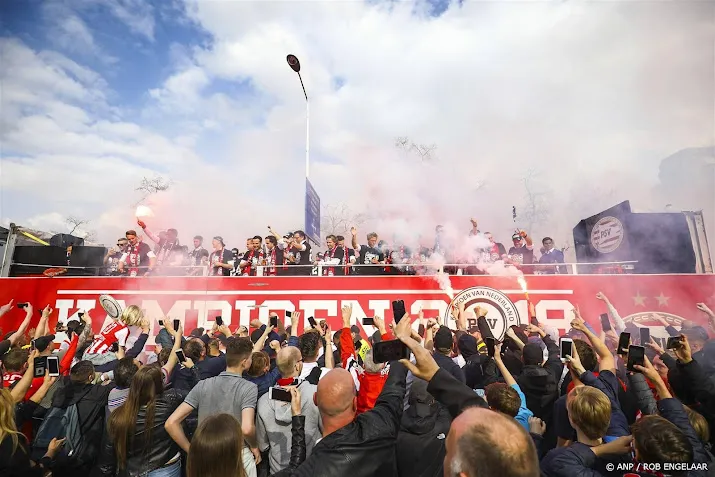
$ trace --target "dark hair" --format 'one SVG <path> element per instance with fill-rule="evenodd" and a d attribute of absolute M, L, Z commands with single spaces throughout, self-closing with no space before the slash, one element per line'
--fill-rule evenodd
<path fill-rule="evenodd" d="M 301 352 L 302 358 L 309 361 L 317 359 L 319 353 L 320 345 L 320 334 L 312 332 L 307 332 L 309 333 L 305 333 L 299 337 L 299 348 Z"/>
<path fill-rule="evenodd" d="M 137 232 L 134 230 L 129 230 L 125 232 L 125 236 L 131 235 L 136 236 L 137 236 Z"/>
<path fill-rule="evenodd" d="M 203 237 L 200 235 L 196 235 L 195 237 L 194 235 L 194 240 L 198 240 L 203 241 Z"/>
<path fill-rule="evenodd" d="M 494 410 L 505 414 L 511 417 L 515 417 L 518 413 L 521 405 L 521 400 L 516 390 L 504 383 L 495 382 L 486 386 L 485 391 L 486 399 L 489 406 Z"/>
<path fill-rule="evenodd" d="M 553 242 L 553 239 L 550 237 L 544 237 L 542 240 L 542 244 L 546 242 L 547 240 Z"/>
<path fill-rule="evenodd" d="M 125 388 L 129 387 L 133 377 L 137 372 L 139 368 L 135 363 L 133 358 L 130 357 L 126 357 L 119 360 L 114 371 L 114 380 L 118 388 Z"/>
<path fill-rule="evenodd" d="M 338 242 L 340 241 L 344 241 L 345 239 L 345 237 L 341 235 L 337 235 L 336 238 Z"/>
<path fill-rule="evenodd" d="M 207 417 L 199 426 L 191 441 L 191 445 L 188 455 L 186 477 L 246 477 L 246 472 L 243 465 L 242 452 L 244 441 L 240 423 L 232 414 L 219 414 Z"/>
<path fill-rule="evenodd" d="M 253 349 L 253 344 L 249 338 L 241 337 L 229 337 L 226 343 L 226 367 L 235 367 L 239 366 L 241 362 L 251 357 Z"/>
<path fill-rule="evenodd" d="M 27 362 L 29 357 L 29 351 L 18 348 L 13 348 L 2 357 L 2 363 L 7 371 L 19 372 Z"/>
<path fill-rule="evenodd" d="M 190 339 L 181 346 L 185 356 L 191 358 L 196 364 L 201 358 L 202 354 L 206 352 L 205 345 L 200 339 Z"/>
<path fill-rule="evenodd" d="M 95 370 L 94 366 L 91 361 L 83 360 L 77 363 L 71 368 L 70 375 L 70 380 L 74 382 L 83 382 L 88 380 L 90 376 L 94 374 Z"/>
<path fill-rule="evenodd" d="M 259 235 L 257 235 L 251 238 L 254 240 L 258 240 L 261 241 L 264 239 Z"/>
<path fill-rule="evenodd" d="M 163 347 L 161 351 L 158 356 L 158 361 L 162 366 L 166 364 L 172 352 L 172 348 L 169 348 Z"/>
<path fill-rule="evenodd" d="M 252 352 L 252 363 L 246 374 L 252 377 L 257 378 L 265 374 L 265 367 L 270 363 L 270 359 L 268 354 L 263 351 Z"/>
<path fill-rule="evenodd" d="M 304 239 L 306 237 L 305 232 L 301 230 L 298 230 L 294 232 L 294 235 L 297 234 L 302 238 Z"/>
<path fill-rule="evenodd" d="M 644 462 L 663 464 L 667 462 L 680 463 L 687 463 L 692 462 L 694 453 L 692 445 L 683 431 L 661 416 L 650 415 L 643 417 L 632 425 L 631 429 L 638 455 L 639 461 Z M 686 475 L 688 471 L 677 473 L 671 475 Z"/>
<path fill-rule="evenodd" d="M 580 360 L 585 370 L 594 372 L 598 370 L 598 366 L 599 364 L 597 356 L 590 344 L 582 340 L 578 339 L 574 339 L 573 342 L 578 354 Z"/>
<path fill-rule="evenodd" d="M 518 434 L 509 438 L 512 444 L 516 444 L 515 439 L 518 439 L 527 447 L 516 452 L 512 449 L 505 449 L 503 443 L 493 437 L 493 429 L 481 423 L 475 423 L 459 437 L 457 442 L 458 454 L 461 458 L 461 466 L 459 470 L 469 476 L 490 477 L 520 477 L 539 477 L 539 461 L 533 442 L 524 429 L 512 419 L 509 419 L 513 422 L 514 432 Z M 499 416 L 504 419 L 509 418 Z"/>
<path fill-rule="evenodd" d="M 273 236 L 266 236 L 265 239 L 266 242 L 269 242 L 273 244 L 273 245 L 277 245 L 277 239 Z"/>
<path fill-rule="evenodd" d="M 127 240 L 126 237 L 121 237 L 116 240 L 118 241 L 125 241 Z"/>
<path fill-rule="evenodd" d="M 108 426 L 108 433 L 114 445 L 117 465 L 121 469 L 125 469 L 129 445 L 134 437 L 138 414 L 141 408 L 145 405 L 144 444 L 144 453 L 152 448 L 151 439 L 151 432 L 154 422 L 156 398 L 163 392 L 162 372 L 159 368 L 151 366 L 138 369 L 131 382 L 129 393 L 125 402 L 110 415 Z"/>

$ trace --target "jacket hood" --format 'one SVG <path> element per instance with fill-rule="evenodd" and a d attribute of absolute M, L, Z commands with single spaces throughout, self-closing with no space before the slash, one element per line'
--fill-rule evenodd
<path fill-rule="evenodd" d="M 440 406 L 436 403 L 432 405 L 421 404 L 417 403 L 417 404 L 412 405 L 404 412 L 401 423 L 402 428 L 410 433 L 418 435 L 426 434 L 434 429 Z M 421 411 L 428 411 L 428 414 L 424 415 Z"/>

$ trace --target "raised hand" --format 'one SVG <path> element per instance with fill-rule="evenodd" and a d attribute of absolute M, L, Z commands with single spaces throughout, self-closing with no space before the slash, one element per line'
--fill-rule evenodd
<path fill-rule="evenodd" d="M 14 301 L 12 298 L 7 304 L 0 306 L 0 316 L 4 315 L 12 309 Z"/>
<path fill-rule="evenodd" d="M 600 291 L 596 294 L 596 298 L 602 301 L 606 301 L 607 299 L 606 295 L 602 292 Z"/>
<path fill-rule="evenodd" d="M 699 310 L 709 315 L 710 316 L 715 316 L 715 313 L 709 308 L 707 304 L 703 303 L 697 303 L 696 306 Z"/>
<path fill-rule="evenodd" d="M 343 305 L 341 312 L 342 316 L 343 328 L 349 328 L 353 309 L 352 304 L 346 304 L 348 305 Z"/>
<path fill-rule="evenodd" d="M 546 424 L 539 418 L 534 416 L 528 417 L 528 422 L 530 430 L 530 433 L 539 435 L 543 435 L 546 430 Z"/>
<path fill-rule="evenodd" d="M 692 353 L 690 345 L 687 336 L 680 334 L 680 344 L 674 351 L 674 352 L 681 363 L 686 364 L 692 361 Z"/>

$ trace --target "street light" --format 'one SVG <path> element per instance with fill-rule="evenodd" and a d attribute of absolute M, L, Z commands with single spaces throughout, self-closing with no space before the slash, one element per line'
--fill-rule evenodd
<path fill-rule="evenodd" d="M 301 67 L 298 59 L 295 55 L 289 54 L 286 58 L 288 64 L 298 75 L 304 95 L 306 102 L 306 171 L 305 175 L 307 180 L 309 177 L 309 146 L 310 142 L 309 129 L 309 102 L 307 94 L 300 72 Z"/>

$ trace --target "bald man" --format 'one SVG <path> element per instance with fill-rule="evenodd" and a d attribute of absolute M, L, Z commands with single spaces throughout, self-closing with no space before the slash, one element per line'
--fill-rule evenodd
<path fill-rule="evenodd" d="M 446 442 L 447 453 L 444 460 L 444 475 L 463 477 L 539 477 L 539 465 L 536 449 L 530 436 L 520 424 L 504 415 L 491 410 L 479 407 L 474 407 L 466 410 L 453 421 Z"/>
<path fill-rule="evenodd" d="M 349 372 L 340 368 L 332 369 L 319 381 L 314 400 L 319 409 L 323 432 L 323 438 L 315 446 L 312 453 L 300 467 L 290 473 L 291 476 L 319 477 L 349 477 L 397 476 L 397 466 L 395 456 L 396 440 L 402 415 L 407 371 L 404 365 L 398 362 L 391 362 L 390 374 L 373 409 L 357 416 L 357 395 L 353 378 Z"/>
<path fill-rule="evenodd" d="M 289 466 L 292 437 L 292 415 L 290 403 L 271 399 L 268 392 L 259 398 L 257 405 L 256 434 L 259 449 L 262 453 L 268 451 L 268 458 L 271 475 Z M 301 415 L 305 416 L 304 430 L 305 434 L 306 456 L 310 456 L 315 445 L 322 436 L 320 426 L 320 415 L 313 398 L 316 391 L 316 386 L 306 381 L 297 379 L 302 370 L 303 364 L 300 350 L 292 346 L 288 346 L 277 351 L 276 364 L 281 377 L 277 380 L 277 386 L 282 387 L 294 385 L 300 390 L 301 402 Z"/>

